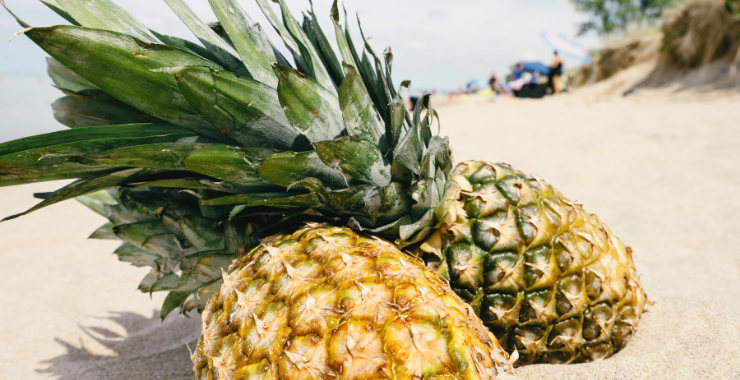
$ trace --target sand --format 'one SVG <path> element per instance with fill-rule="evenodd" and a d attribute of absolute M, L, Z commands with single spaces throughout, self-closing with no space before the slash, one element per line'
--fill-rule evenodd
<path fill-rule="evenodd" d="M 637 268 L 650 299 L 657 302 L 645 313 L 637 333 L 627 347 L 608 360 L 582 365 L 533 365 L 517 370 L 523 379 L 740 379 L 740 183 L 740 98 L 736 93 L 674 94 L 672 89 L 642 91 L 625 98 L 612 95 L 630 86 L 628 73 L 607 83 L 555 99 L 535 100 L 499 99 L 494 102 L 471 101 L 448 104 L 440 109 L 443 133 L 451 136 L 457 160 L 478 159 L 507 162 L 520 169 L 544 177 L 572 199 L 583 202 L 588 210 L 598 214 L 624 242 L 634 248 Z M 174 314 L 161 324 L 157 311 L 163 297 L 156 294 L 153 299 L 134 290 L 147 270 L 118 262 L 113 252 L 118 242 L 85 239 L 104 219 L 72 200 L 0 225 L 0 282 L 3 310 L 0 314 L 0 379 L 192 379 L 188 350 L 198 338 L 198 315 L 186 319 Z M 61 183 L 45 183 L 0 189 L 0 209 L 5 216 L 27 209 L 35 203 L 30 193 L 56 189 Z"/>

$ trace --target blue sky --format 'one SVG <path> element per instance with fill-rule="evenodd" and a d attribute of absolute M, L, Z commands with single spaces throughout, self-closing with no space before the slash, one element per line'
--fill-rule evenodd
<path fill-rule="evenodd" d="M 539 34 L 544 31 L 554 31 L 572 35 L 583 15 L 576 13 L 572 5 L 565 0 L 346 0 L 355 42 L 361 39 L 353 15 L 359 10 L 365 32 L 372 37 L 371 43 L 378 52 L 390 45 L 394 52 L 393 78 L 396 84 L 405 79 L 411 79 L 413 89 L 440 90 L 456 89 L 471 79 L 485 79 L 493 72 L 502 75 L 506 74 L 510 65 L 519 60 L 551 60 L 552 52 L 540 39 Z M 45 75 L 44 53 L 23 35 L 8 44 L 7 40 L 19 27 L 8 13 L 0 8 L 0 75 Z M 159 32 L 196 40 L 162 0 L 116 0 L 125 8 L 150 28 Z M 6 0 L 7 4 L 24 20 L 34 26 L 46 26 L 63 23 L 62 19 L 36 0 Z M 243 7 L 268 32 L 275 43 L 282 48 L 282 43 L 252 0 L 240 0 Z M 314 4 L 318 18 L 325 32 L 332 40 L 333 28 L 328 15 L 332 0 L 315 0 Z M 205 21 L 216 21 L 207 0 L 186 0 Z M 309 7 L 308 0 L 287 0 L 292 12 L 300 21 L 299 12 Z M 600 42 L 595 36 L 577 39 L 585 47 L 596 47 Z"/>

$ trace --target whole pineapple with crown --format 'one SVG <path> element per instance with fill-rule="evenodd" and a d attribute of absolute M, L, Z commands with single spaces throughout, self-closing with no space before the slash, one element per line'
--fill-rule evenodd
<path fill-rule="evenodd" d="M 406 372 L 411 376 L 463 376 L 464 368 L 476 368 L 476 377 L 490 376 L 477 368 L 481 359 L 453 355 L 454 326 L 463 326 L 461 336 L 476 337 L 496 356 L 473 315 L 464 323 L 454 297 L 427 274 L 432 271 L 449 280 L 450 287 L 475 311 L 507 351 L 520 353 L 517 363 L 586 361 L 607 357 L 625 345 L 640 317 L 647 299 L 634 269 L 630 251 L 595 217 L 537 177 L 528 176 L 506 165 L 474 161 L 453 166 L 449 140 L 431 133 L 436 112 L 426 95 L 409 115 L 398 93 L 411 84 L 404 81 L 397 91 L 391 79 L 392 53 L 388 48 L 380 58 L 363 36 L 365 50 L 359 55 L 348 29 L 340 26 L 336 1 L 331 12 L 341 64 L 311 10 L 300 25 L 281 1 L 282 23 L 267 0 L 256 0 L 294 58 L 294 69 L 235 0 L 209 0 L 220 24 L 208 26 L 180 0 L 165 0 L 206 47 L 151 31 L 109 0 L 42 0 L 74 25 L 32 29 L 19 19 L 24 33 L 49 54 L 49 74 L 66 95 L 54 104 L 55 117 L 72 129 L 0 144 L 0 186 L 69 178 L 80 179 L 55 192 L 38 196 L 45 199 L 28 212 L 74 197 L 110 219 L 92 237 L 121 239 L 125 242 L 116 252 L 121 260 L 153 269 L 140 285 L 143 292 L 170 291 L 161 312 L 163 317 L 176 308 L 204 310 L 204 337 L 193 359 L 200 378 L 228 378 L 233 375 L 309 374 L 316 377 L 343 376 L 337 364 L 350 353 L 331 352 L 332 340 L 343 328 L 351 329 L 351 319 L 322 320 L 309 337 L 291 329 L 280 343 L 260 354 L 235 349 L 256 330 L 261 337 L 265 327 L 290 330 L 288 312 L 305 295 L 334 297 L 368 275 L 393 296 L 390 304 L 398 321 L 407 315 L 404 289 L 436 288 L 429 301 L 439 300 L 454 323 L 445 326 L 432 317 L 435 334 L 443 334 L 457 369 L 442 363 L 435 369 Z M 382 244 L 345 229 L 335 230 L 347 239 L 317 239 L 315 229 L 294 231 L 307 222 L 326 222 L 390 241 L 427 262 L 427 272 L 408 259 L 423 276 L 396 284 L 383 271 L 374 251 Z M 335 282 L 331 264 L 357 253 L 370 268 Z M 289 296 L 276 295 L 303 262 L 312 260 L 310 280 Z M 296 250 L 290 260 L 255 270 L 278 245 Z M 393 347 L 383 346 L 388 365 L 405 365 L 423 356 L 393 359 Z M 372 322 L 373 334 L 386 334 L 395 321 Z M 335 251 L 312 256 L 314 242 L 331 243 Z M 321 309 L 349 313 L 353 308 L 328 300 Z M 249 306 L 239 298 L 249 290 L 264 292 Z M 335 227 L 323 227 L 322 236 L 332 236 Z M 328 332 L 320 323 L 342 325 Z M 236 253 L 240 259 L 226 272 Z M 394 252 L 395 262 L 407 262 Z"/>

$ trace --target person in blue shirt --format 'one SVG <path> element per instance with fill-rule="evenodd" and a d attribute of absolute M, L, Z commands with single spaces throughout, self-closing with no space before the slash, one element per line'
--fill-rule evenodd
<path fill-rule="evenodd" d="M 516 80 L 520 79 L 522 76 L 524 72 L 523 64 L 522 63 L 518 63 L 516 66 L 516 67 L 513 74 L 513 79 Z"/>

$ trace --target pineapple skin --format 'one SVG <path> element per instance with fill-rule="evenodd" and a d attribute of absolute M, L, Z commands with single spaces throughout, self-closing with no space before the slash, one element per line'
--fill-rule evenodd
<path fill-rule="evenodd" d="M 518 366 L 534 363 L 562 363 L 585 362 L 608 357 L 623 347 L 634 332 L 648 299 L 634 268 L 631 248 L 625 246 L 596 216 L 585 211 L 581 205 L 571 202 L 544 180 L 524 174 L 505 164 L 491 164 L 481 161 L 470 161 L 457 164 L 450 177 L 459 184 L 461 189 L 447 220 L 442 222 L 437 238 L 437 255 L 427 253 L 424 257 L 428 267 L 449 279 L 452 287 L 466 302 L 470 303 L 507 352 L 519 351 Z"/>
<path fill-rule="evenodd" d="M 208 302 L 202 315 L 202 335 L 192 357 L 197 380 L 254 378 L 265 379 L 311 378 L 316 379 L 501 379 L 515 375 L 508 356 L 470 308 L 435 274 L 429 271 L 417 260 L 399 251 L 395 245 L 381 239 L 357 234 L 350 229 L 320 225 L 311 225 L 294 233 L 272 236 L 232 265 L 220 289 Z"/>

